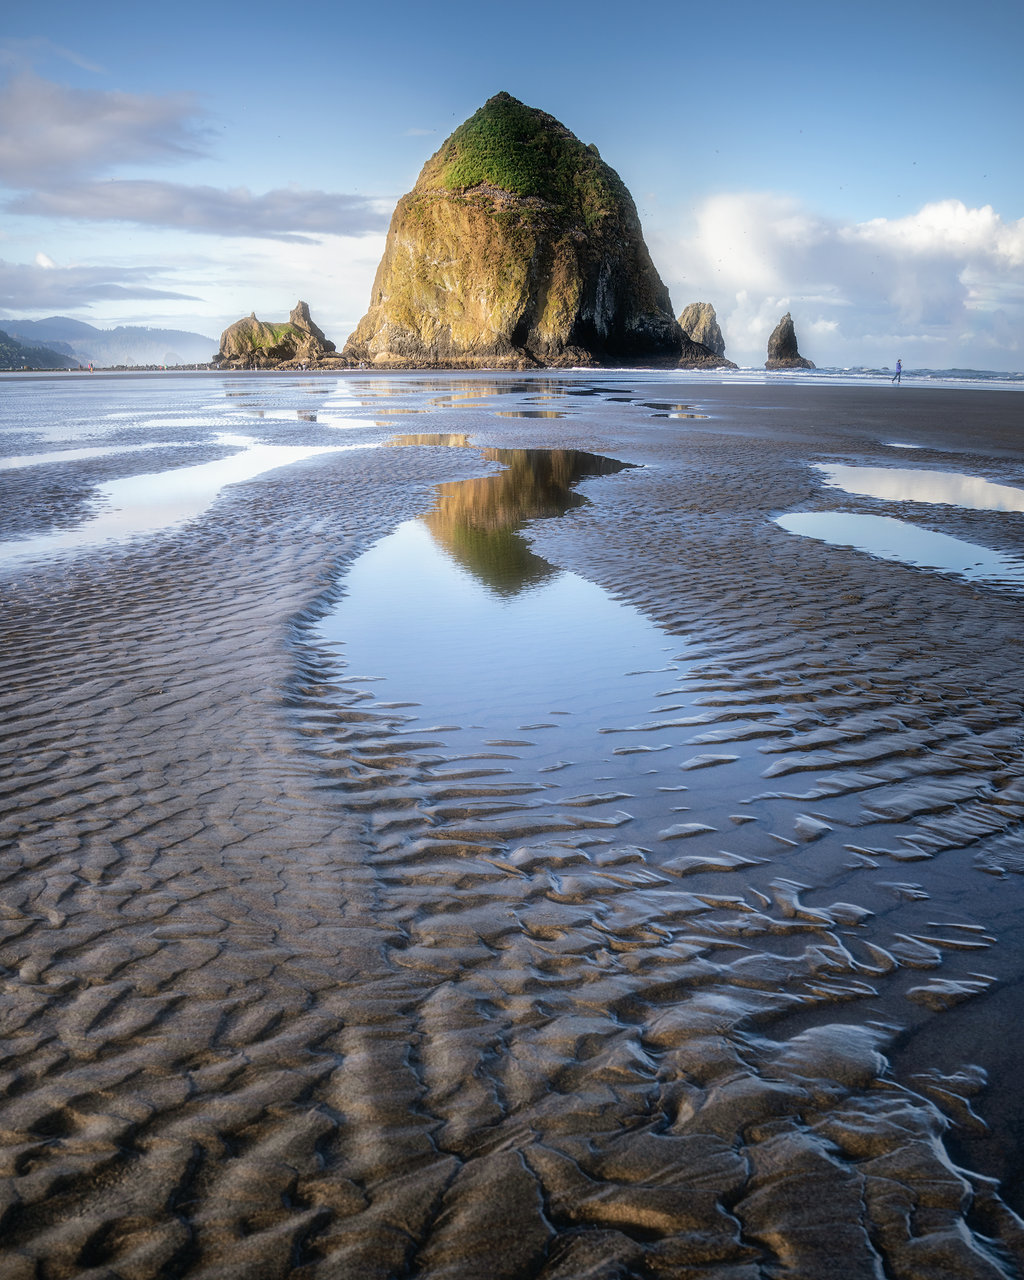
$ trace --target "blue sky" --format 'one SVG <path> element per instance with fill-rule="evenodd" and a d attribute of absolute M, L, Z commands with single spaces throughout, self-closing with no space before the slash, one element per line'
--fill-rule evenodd
<path fill-rule="evenodd" d="M 618 170 L 635 198 L 648 244 L 677 312 L 694 299 L 715 304 L 732 359 L 761 364 L 768 335 L 785 310 L 793 315 L 802 352 L 820 365 L 892 364 L 899 354 L 907 366 L 1024 369 L 1024 98 L 1019 70 L 1024 4 L 897 3 L 682 6 L 677 3 L 520 3 L 513 8 L 464 3 L 289 7 L 256 0 L 246 6 L 129 4 L 19 6 L 0 33 L 0 319 L 68 314 L 101 326 L 130 323 L 191 329 L 214 336 L 243 313 L 283 319 L 299 297 L 340 346 L 365 309 L 391 209 L 444 138 L 496 91 L 505 90 L 560 119 Z"/>

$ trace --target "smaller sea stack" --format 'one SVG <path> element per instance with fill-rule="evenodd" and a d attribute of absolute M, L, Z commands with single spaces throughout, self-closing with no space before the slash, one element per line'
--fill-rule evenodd
<path fill-rule="evenodd" d="M 725 343 L 713 305 L 706 302 L 693 302 L 686 307 L 677 320 L 685 335 L 692 341 L 701 345 L 719 357 L 725 356 Z"/>
<path fill-rule="evenodd" d="M 787 312 L 782 318 L 769 338 L 765 368 L 770 370 L 777 369 L 815 369 L 815 364 L 800 355 L 791 314 Z"/>
<path fill-rule="evenodd" d="M 214 362 L 225 368 L 274 368 L 321 367 L 327 362 L 333 367 L 345 364 L 336 353 L 335 345 L 312 320 L 308 305 L 300 300 L 292 311 L 287 322 L 265 322 L 257 319 L 255 313 L 232 324 L 221 335 L 219 351 Z"/>

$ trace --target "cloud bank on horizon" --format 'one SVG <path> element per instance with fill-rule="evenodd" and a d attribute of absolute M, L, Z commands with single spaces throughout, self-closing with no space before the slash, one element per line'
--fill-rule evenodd
<path fill-rule="evenodd" d="M 391 209 L 433 148 L 492 92 L 505 87 L 583 135 L 576 114 L 593 130 L 602 123 L 599 106 L 521 90 L 500 68 L 487 71 L 488 87 L 465 109 L 465 87 L 417 92 L 413 85 L 376 129 L 372 115 L 331 125 L 326 109 L 299 130 L 293 108 L 260 98 L 258 109 L 235 94 L 212 103 L 194 91 L 203 69 L 152 54 L 158 90 L 112 87 L 104 58 L 91 48 L 67 48 L 27 33 L 0 42 L 0 321 L 69 311 L 94 324 L 138 323 L 193 328 L 213 336 L 242 313 L 284 318 L 298 296 L 307 299 L 319 324 L 340 344 L 366 308 Z M 978 186 L 958 179 L 959 157 L 951 153 L 943 188 L 932 178 L 933 198 L 898 205 L 879 187 L 876 213 L 862 191 L 857 212 L 779 159 L 777 188 L 744 152 L 728 167 L 699 142 L 688 156 L 686 129 L 650 173 L 653 139 L 644 144 L 643 120 L 624 111 L 608 123 L 611 146 L 596 131 L 593 139 L 634 192 L 654 261 L 670 290 L 676 312 L 695 299 L 714 303 L 732 360 L 761 365 L 768 335 L 783 312 L 792 311 L 802 351 L 820 366 L 891 365 L 900 354 L 906 366 L 1024 369 L 1024 216 L 969 197 Z M 275 52 L 271 31 L 263 54 Z"/>
<path fill-rule="evenodd" d="M 711 196 L 696 209 L 692 226 L 673 241 L 657 240 L 656 260 L 672 263 L 678 275 L 669 277 L 673 299 L 693 288 L 715 300 L 728 344 L 757 364 L 764 337 L 786 310 L 793 313 L 802 350 L 820 365 L 893 364 L 897 355 L 913 352 L 912 363 L 922 367 L 975 367 L 1019 370 L 1024 362 L 1024 218 L 1007 224 L 991 206 L 971 210 L 956 198 L 933 202 L 899 219 L 876 218 L 861 222 L 845 222 L 809 211 L 795 201 L 775 194 L 742 192 Z"/>

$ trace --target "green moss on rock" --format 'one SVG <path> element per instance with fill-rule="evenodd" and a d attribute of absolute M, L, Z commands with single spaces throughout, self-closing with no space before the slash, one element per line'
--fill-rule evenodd
<path fill-rule="evenodd" d="M 269 322 L 258 320 L 254 313 L 232 324 L 222 334 L 216 362 L 225 367 L 272 367 L 289 364 L 318 365 L 335 352 L 335 346 L 312 321 L 307 304 L 300 301 L 285 322 Z"/>
<path fill-rule="evenodd" d="M 612 213 L 617 202 L 627 193 L 617 174 L 602 162 L 596 148 L 587 147 L 551 115 L 528 107 L 504 91 L 491 99 L 451 135 L 423 172 L 427 183 L 460 193 L 481 186 L 491 186 L 519 198 L 540 200 L 561 210 L 580 213 L 589 224 Z"/>

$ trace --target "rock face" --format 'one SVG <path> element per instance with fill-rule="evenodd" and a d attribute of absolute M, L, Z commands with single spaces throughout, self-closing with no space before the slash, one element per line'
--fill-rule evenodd
<path fill-rule="evenodd" d="M 701 344 L 693 341 L 684 333 L 682 353 L 678 362 L 678 367 L 685 368 L 738 368 L 734 363 L 720 356 Z"/>
<path fill-rule="evenodd" d="M 683 350 L 679 363 L 680 368 L 738 368 L 734 363 L 724 358 L 725 344 L 714 309 L 710 303 L 691 303 L 682 313 L 678 322 L 683 332 Z"/>
<path fill-rule="evenodd" d="M 244 368 L 319 366 L 326 361 L 331 364 L 341 364 L 340 358 L 335 355 L 336 347 L 312 320 L 307 303 L 300 300 L 292 311 L 287 322 L 265 322 L 257 319 L 255 313 L 236 322 L 223 332 L 215 362 L 225 367 Z"/>
<path fill-rule="evenodd" d="M 725 342 L 712 304 L 704 302 L 695 302 L 688 305 L 677 319 L 685 335 L 721 358 L 725 353 Z"/>
<path fill-rule="evenodd" d="M 814 369 L 816 365 L 799 354 L 794 326 L 790 313 L 786 312 L 769 338 L 767 351 L 768 357 L 765 363 L 765 369 L 778 369 L 797 368 Z"/>
<path fill-rule="evenodd" d="M 673 316 L 668 293 L 651 261 L 632 199 L 618 175 L 556 119 L 501 92 L 458 128 L 425 164 L 413 190 L 398 201 L 373 287 L 369 309 L 342 352 L 352 360 L 386 366 L 521 368 L 626 362 L 676 365 L 683 350 L 682 334 Z"/>

